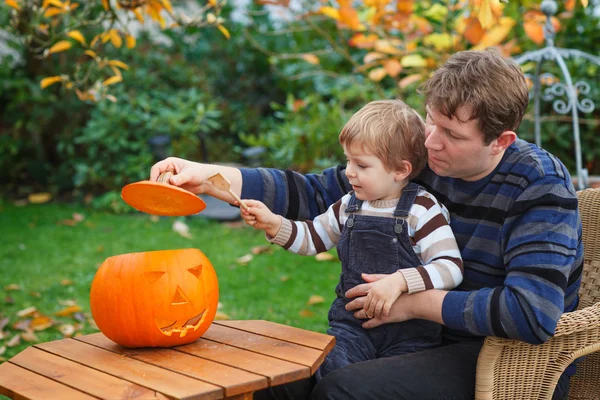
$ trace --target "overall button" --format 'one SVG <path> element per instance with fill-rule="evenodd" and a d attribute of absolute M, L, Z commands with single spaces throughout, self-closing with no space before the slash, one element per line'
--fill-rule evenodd
<path fill-rule="evenodd" d="M 394 229 L 394 231 L 398 234 L 402 232 L 402 225 L 398 224 L 395 224 Z"/>
<path fill-rule="evenodd" d="M 350 217 L 347 221 L 347 226 L 349 227 L 353 227 L 354 225 L 354 220 L 351 218 Z"/>
<path fill-rule="evenodd" d="M 394 244 L 395 243 L 398 242 L 398 239 L 394 237 L 392 240 Z"/>

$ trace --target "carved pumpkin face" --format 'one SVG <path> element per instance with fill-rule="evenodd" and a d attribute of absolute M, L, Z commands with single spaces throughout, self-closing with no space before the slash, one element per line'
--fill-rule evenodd
<path fill-rule="evenodd" d="M 212 265 L 203 253 L 196 249 L 184 249 L 125 254 L 106 259 L 97 272 L 92 283 L 90 298 L 91 311 L 98 328 L 110 339 L 119 344 L 128 347 L 167 347 L 189 343 L 197 339 L 208 329 L 216 314 L 218 302 L 218 281 Z"/>

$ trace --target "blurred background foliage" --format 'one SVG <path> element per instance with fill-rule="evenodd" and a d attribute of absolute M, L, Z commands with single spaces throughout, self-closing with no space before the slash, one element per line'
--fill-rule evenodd
<path fill-rule="evenodd" d="M 77 96 L 63 83 L 41 89 L 40 82 L 44 77 L 61 76 L 65 70 L 81 61 L 81 54 L 68 49 L 43 60 L 29 55 L 26 36 L 12 30 L 0 31 L 0 189 L 8 198 L 23 198 L 34 192 L 49 192 L 60 198 L 89 202 L 94 206 L 120 212 L 128 210 L 116 200 L 123 184 L 147 178 L 151 164 L 164 154 L 210 162 L 258 163 L 263 166 L 294 169 L 305 172 L 318 171 L 343 160 L 336 137 L 345 120 L 366 102 L 379 98 L 400 98 L 423 113 L 422 97 L 416 92 L 417 85 L 456 51 L 496 45 L 507 55 L 515 56 L 544 46 L 540 38 L 543 22 L 538 1 L 525 0 L 500 3 L 496 0 L 450 1 L 311 1 L 263 0 L 249 3 L 231 2 L 220 8 L 219 22 L 223 21 L 228 33 L 196 25 L 135 30 L 136 48 L 103 46 L 103 57 L 125 63 L 130 69 L 120 69 L 123 81 L 110 87 L 112 97 L 95 101 Z M 558 2 L 556 46 L 581 50 L 596 56 L 600 55 L 600 0 L 590 0 L 589 5 L 579 1 Z M 542 144 L 574 170 L 574 150 L 570 115 L 557 115 L 549 103 L 543 103 Z M 584 164 L 592 174 L 600 174 L 600 113 L 598 109 L 581 116 L 581 136 Z M 597 67 L 580 59 L 568 62 L 573 76 L 591 83 L 589 98 L 600 104 L 600 74 Z M 533 116 L 530 110 L 518 134 L 533 141 Z M 15 9 L 2 4 L 0 8 L 0 26 L 7 27 L 15 14 Z M 249 160 L 243 150 L 259 146 L 266 150 L 258 160 Z M 163 149 L 151 145 L 167 137 Z M 489 14 L 482 19 L 483 6 L 489 6 Z M 207 1 L 189 1 L 202 8 Z"/>

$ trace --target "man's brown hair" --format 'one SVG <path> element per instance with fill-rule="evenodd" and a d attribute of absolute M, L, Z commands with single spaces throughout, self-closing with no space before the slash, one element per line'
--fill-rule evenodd
<path fill-rule="evenodd" d="M 426 105 L 441 113 L 451 119 L 457 116 L 458 109 L 463 105 L 470 114 L 468 121 L 459 120 L 464 123 L 476 119 L 486 145 L 498 137 L 503 131 L 516 131 L 520 124 L 528 104 L 528 89 L 524 75 L 517 63 L 511 59 L 503 57 L 495 47 L 479 51 L 464 51 L 456 53 L 447 60 L 420 88 L 420 92 L 426 96 Z"/>
<path fill-rule="evenodd" d="M 402 161 L 409 161 L 413 168 L 408 178 L 411 179 L 418 175 L 424 167 L 427 161 L 427 151 L 424 144 L 425 138 L 424 133 L 425 125 L 421 117 L 410 107 L 400 100 L 382 100 L 370 102 L 352 116 L 342 129 L 339 136 L 340 144 L 348 148 L 357 148 L 370 153 L 379 158 L 388 171 L 398 171 L 403 170 Z"/>

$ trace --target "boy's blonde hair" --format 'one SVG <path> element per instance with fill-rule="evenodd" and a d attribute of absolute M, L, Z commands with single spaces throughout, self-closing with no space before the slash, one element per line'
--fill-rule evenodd
<path fill-rule="evenodd" d="M 421 117 L 410 107 L 400 100 L 382 100 L 370 102 L 354 114 L 340 131 L 339 140 L 341 145 L 351 149 L 358 149 L 369 152 L 379 158 L 388 171 L 403 171 L 402 161 L 407 161 L 411 163 L 413 169 L 407 179 L 415 178 L 423 169 L 427 161 L 427 151 L 424 144 L 425 140 L 425 124 Z"/>

